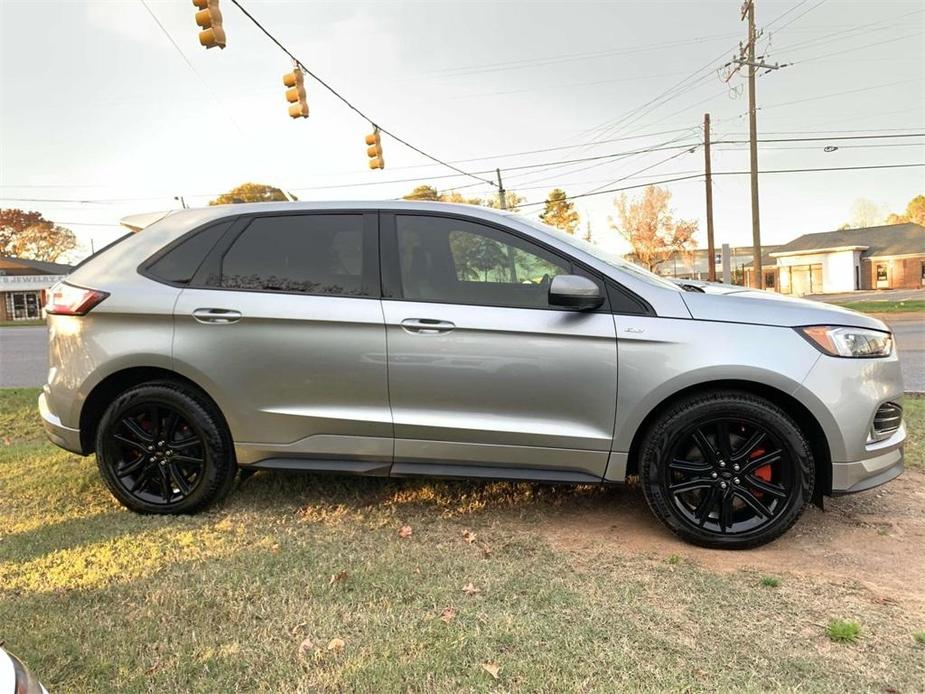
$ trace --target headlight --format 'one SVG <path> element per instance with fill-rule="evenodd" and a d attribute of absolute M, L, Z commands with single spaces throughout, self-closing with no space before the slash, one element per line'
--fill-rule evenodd
<path fill-rule="evenodd" d="M 797 328 L 797 331 L 822 352 L 831 356 L 855 358 L 865 358 L 886 357 L 892 353 L 893 340 L 891 333 L 863 328 L 832 326 L 809 326 Z"/>

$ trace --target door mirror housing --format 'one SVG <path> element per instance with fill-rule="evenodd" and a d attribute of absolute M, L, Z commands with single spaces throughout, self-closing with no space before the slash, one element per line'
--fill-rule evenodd
<path fill-rule="evenodd" d="M 548 299 L 550 305 L 570 308 L 581 311 L 593 310 L 601 306 L 604 301 L 602 290 L 598 284 L 587 277 L 576 275 L 557 275 L 550 282 Z"/>

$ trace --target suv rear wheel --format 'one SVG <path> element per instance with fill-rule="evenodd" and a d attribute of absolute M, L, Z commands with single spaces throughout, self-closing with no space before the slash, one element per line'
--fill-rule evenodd
<path fill-rule="evenodd" d="M 213 406 L 192 389 L 172 382 L 155 382 L 133 387 L 116 398 L 104 413 L 97 430 L 96 453 L 101 476 L 113 494 L 124 506 L 141 513 L 170 514 L 194 513 L 225 496 L 231 488 L 237 468 L 229 434 Z"/>
<path fill-rule="evenodd" d="M 767 400 L 747 393 L 728 391 L 703 394 L 682 400 L 669 407 L 649 429 L 640 450 L 640 476 L 645 497 L 654 514 L 670 529 L 685 540 L 704 546 L 718 548 L 746 548 L 761 545 L 776 539 L 794 524 L 812 497 L 815 467 L 809 444 L 798 426 L 783 410 Z"/>

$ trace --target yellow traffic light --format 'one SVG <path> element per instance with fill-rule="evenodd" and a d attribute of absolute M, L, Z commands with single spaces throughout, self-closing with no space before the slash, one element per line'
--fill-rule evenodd
<path fill-rule="evenodd" d="M 384 161 L 380 135 L 378 127 L 375 127 L 374 132 L 365 136 L 365 141 L 367 148 L 367 155 L 369 158 L 369 168 L 374 169 L 384 169 Z"/>
<path fill-rule="evenodd" d="M 203 29 L 199 34 L 199 42 L 208 49 L 217 46 L 223 49 L 226 44 L 226 37 L 222 25 L 222 18 L 218 0 L 192 0 L 193 5 L 199 9 L 195 16 L 196 24 Z"/>
<path fill-rule="evenodd" d="M 304 77 L 300 68 L 297 66 L 292 72 L 284 74 L 283 79 L 283 83 L 287 87 L 286 96 L 287 101 L 291 104 L 288 110 L 290 117 L 295 118 L 301 117 L 306 118 L 309 116 L 309 110 L 306 92 L 304 86 Z"/>

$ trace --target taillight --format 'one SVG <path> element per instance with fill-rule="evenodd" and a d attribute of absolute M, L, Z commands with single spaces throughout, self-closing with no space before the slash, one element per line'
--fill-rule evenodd
<path fill-rule="evenodd" d="M 110 295 L 106 292 L 78 287 L 61 282 L 49 289 L 47 302 L 45 309 L 48 314 L 79 316 L 84 315 Z"/>

